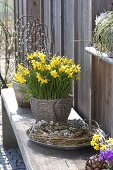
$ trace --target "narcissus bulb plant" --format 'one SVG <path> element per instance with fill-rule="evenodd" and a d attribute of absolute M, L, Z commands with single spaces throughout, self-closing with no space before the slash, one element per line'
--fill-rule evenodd
<path fill-rule="evenodd" d="M 26 56 L 27 62 L 30 64 L 25 65 L 21 63 L 22 64 L 18 64 L 17 73 L 16 71 L 15 77 L 15 81 L 21 84 L 26 84 L 28 90 L 30 95 L 38 99 L 57 99 L 66 98 L 69 94 L 70 93 L 73 79 L 78 80 L 80 79 L 80 65 L 75 64 L 72 59 L 66 58 L 68 57 L 63 57 L 54 55 L 53 57 L 49 58 L 43 53 L 38 51 L 36 52 L 35 52 Z"/>

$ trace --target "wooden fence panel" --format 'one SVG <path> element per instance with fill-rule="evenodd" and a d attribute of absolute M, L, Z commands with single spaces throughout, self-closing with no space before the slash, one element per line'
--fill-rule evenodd
<path fill-rule="evenodd" d="M 26 1 L 28 0 L 24 0 L 23 3 L 23 15 L 25 16 L 27 12 L 27 2 Z"/>
<path fill-rule="evenodd" d="M 77 12 L 77 21 L 75 27 L 75 28 L 77 31 L 78 36 L 76 37 L 78 41 L 75 40 L 75 46 L 77 46 L 76 50 L 77 50 L 78 63 L 80 63 L 81 67 L 81 79 L 78 83 L 78 86 L 75 92 L 75 93 L 77 92 L 77 100 L 76 102 L 75 100 L 75 106 L 77 106 L 77 109 L 80 114 L 81 112 L 81 115 L 86 117 L 89 118 L 91 117 L 91 75 L 92 59 L 90 54 L 87 54 L 84 50 L 86 45 L 87 46 L 91 41 L 92 31 L 92 2 L 91 0 L 87 0 L 83 1 L 84 0 L 78 0 L 75 5 Z M 76 103 L 77 102 L 77 104 Z"/>
<path fill-rule="evenodd" d="M 61 54 L 61 39 L 62 41 L 61 36 L 61 0 L 44 0 L 44 7 L 41 8 L 41 9 L 43 8 L 44 10 L 44 24 L 46 24 L 48 28 L 49 38 L 48 48 L 50 52 L 52 52 L 54 54 L 59 53 L 57 54 Z"/>
<path fill-rule="evenodd" d="M 23 17 L 23 0 L 19 0 L 19 5 L 18 10 L 19 8 L 19 19 L 22 15 Z"/>
<path fill-rule="evenodd" d="M 102 128 L 113 137 L 113 98 L 113 65 L 108 64 L 102 61 L 97 59 L 93 56 L 92 61 L 92 118 L 96 120 L 101 126 L 101 128 Z M 95 0 L 95 2 L 93 2 L 93 27 L 94 25 L 94 21 L 96 17 L 96 15 L 98 15 L 102 12 L 112 9 L 113 5 L 113 0 L 107 0 L 107 2 L 106 4 L 106 0 Z"/>
<path fill-rule="evenodd" d="M 44 16 L 44 23 L 48 28 L 48 50 L 50 53 L 51 49 L 51 23 L 52 25 L 51 20 L 51 16 L 52 18 L 51 13 L 51 0 L 44 0 L 44 6 L 40 9 L 44 10 L 44 14 L 43 12 Z"/>
<path fill-rule="evenodd" d="M 53 49 L 53 53 L 58 54 L 56 53 L 61 54 L 61 0 L 56 0 L 58 1 L 54 0 L 53 1 L 53 33 L 52 31 L 53 35 L 53 43 L 54 41 Z"/>
<path fill-rule="evenodd" d="M 32 16 L 36 18 L 40 19 L 40 0 L 28 0 L 26 1 L 27 5 L 27 15 Z M 23 1 L 24 1 L 25 0 L 23 0 Z"/>
<path fill-rule="evenodd" d="M 16 22 L 16 21 L 19 17 L 19 11 L 18 7 L 19 5 L 19 1 L 18 0 L 14 0 L 14 13 L 17 14 L 13 17 L 15 17 L 15 24 Z"/>
<path fill-rule="evenodd" d="M 74 58 L 74 0 L 65 0 L 64 7 L 64 55 L 65 55 L 71 58 Z"/>

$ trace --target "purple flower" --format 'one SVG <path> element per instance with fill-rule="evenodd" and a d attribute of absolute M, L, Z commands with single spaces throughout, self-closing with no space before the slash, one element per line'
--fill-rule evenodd
<path fill-rule="evenodd" d="M 99 160 L 102 161 L 100 160 L 112 161 L 113 159 L 113 150 L 104 150 L 106 151 L 102 151 L 100 154 Z"/>

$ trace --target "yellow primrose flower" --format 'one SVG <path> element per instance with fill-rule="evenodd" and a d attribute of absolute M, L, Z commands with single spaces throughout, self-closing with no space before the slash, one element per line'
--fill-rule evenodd
<path fill-rule="evenodd" d="M 21 84 L 25 84 L 26 80 L 23 78 L 21 74 L 16 74 L 15 76 L 15 80 Z"/>
<path fill-rule="evenodd" d="M 52 71 L 51 70 L 51 74 L 54 78 L 58 77 L 58 75 L 56 71 L 56 70 Z"/>
<path fill-rule="evenodd" d="M 95 145 L 95 141 L 92 140 L 90 143 L 92 147 L 93 146 Z"/>
<path fill-rule="evenodd" d="M 23 71 L 23 75 L 26 75 L 24 76 L 29 75 L 29 71 L 26 67 Z"/>
<path fill-rule="evenodd" d="M 110 144 L 113 144 L 113 138 L 109 138 L 109 140 L 108 140 Z"/>
<path fill-rule="evenodd" d="M 39 58 L 43 63 L 45 61 L 45 57 L 46 55 L 42 53 L 39 53 L 38 58 L 39 56 Z"/>
<path fill-rule="evenodd" d="M 99 144 L 95 144 L 94 147 L 95 150 L 100 150 Z"/>
<path fill-rule="evenodd" d="M 94 134 L 92 140 L 97 141 L 99 139 L 99 135 L 98 134 Z"/>
<path fill-rule="evenodd" d="M 106 150 L 106 146 L 102 144 L 100 148 L 102 150 Z"/>

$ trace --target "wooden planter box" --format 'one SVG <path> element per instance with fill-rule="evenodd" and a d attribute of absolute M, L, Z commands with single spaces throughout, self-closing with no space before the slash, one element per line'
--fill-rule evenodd
<path fill-rule="evenodd" d="M 92 82 L 91 93 L 92 99 L 91 97 L 92 103 L 91 107 L 92 109 L 92 119 L 96 120 L 100 125 L 102 129 L 106 131 L 108 133 L 113 137 L 113 58 L 109 58 L 111 57 L 105 53 L 102 53 L 98 51 L 93 47 L 86 47 L 85 49 L 88 53 L 92 54 Z"/>

